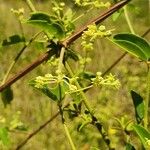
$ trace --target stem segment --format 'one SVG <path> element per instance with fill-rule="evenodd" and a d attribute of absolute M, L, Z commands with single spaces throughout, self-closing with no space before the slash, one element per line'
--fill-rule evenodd
<path fill-rule="evenodd" d="M 85 106 L 88 110 L 91 116 L 92 120 L 92 125 L 94 125 L 98 130 L 107 146 L 109 150 L 113 150 L 113 148 L 111 148 L 110 144 L 110 140 L 107 134 L 107 133 L 103 127 L 103 126 L 99 121 L 94 115 L 93 110 L 90 105 L 86 96 L 83 91 L 79 91 L 79 92 L 81 95 L 83 100 L 82 100 Z M 66 62 L 65 66 L 71 77 L 75 76 L 74 75 L 74 74 L 70 67 L 68 63 Z M 75 83 L 78 89 L 81 89 L 81 87 L 76 79 Z"/>
<path fill-rule="evenodd" d="M 32 2 L 30 1 L 32 0 L 26 0 L 26 2 L 28 6 L 32 12 L 36 12 L 36 10 Z"/>
<path fill-rule="evenodd" d="M 147 128 L 148 124 L 148 115 L 149 109 L 148 111 L 149 107 L 150 95 L 150 64 L 148 63 L 147 62 L 148 67 L 147 80 L 147 91 L 145 103 L 145 109 L 144 122 L 144 127 Z"/>
<path fill-rule="evenodd" d="M 71 137 L 67 127 L 65 123 L 63 123 L 63 124 L 66 134 L 67 137 L 71 146 L 72 150 L 76 150 L 76 149 Z"/>
<path fill-rule="evenodd" d="M 124 6 L 124 12 L 127 23 L 132 34 L 135 34 L 134 30 L 132 25 L 128 14 L 127 8 L 128 7 Z"/>

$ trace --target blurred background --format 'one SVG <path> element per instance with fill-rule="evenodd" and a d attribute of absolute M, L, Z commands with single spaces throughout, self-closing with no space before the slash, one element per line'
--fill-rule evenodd
<path fill-rule="evenodd" d="M 115 146 L 116 150 L 120 150 L 124 149 L 124 143 L 120 132 L 116 132 L 110 129 L 115 123 L 114 117 L 120 118 L 127 115 L 127 118 L 132 119 L 134 115 L 134 111 L 132 101 L 130 94 L 131 89 L 136 91 L 142 95 L 145 99 L 146 79 L 146 65 L 137 59 L 127 54 L 110 72 L 120 80 L 121 86 L 119 90 L 111 90 L 103 87 L 100 91 L 97 89 L 91 89 L 87 94 L 90 103 L 95 110 L 96 114 L 108 131 L 112 140 L 113 146 Z M 0 118 L 5 118 L 6 122 L 10 122 L 19 112 L 20 121 L 25 125 L 27 129 L 26 131 L 15 131 L 10 133 L 10 137 L 11 143 L 9 147 L 2 147 L 1 149 L 8 149 L 13 150 L 16 146 L 19 143 L 31 132 L 37 128 L 58 110 L 57 105 L 49 100 L 46 96 L 35 90 L 27 83 L 32 79 L 40 75 L 51 72 L 48 64 L 44 63 L 38 67 L 21 79 L 15 83 L 12 87 L 14 94 L 14 98 L 10 105 L 5 108 L 1 100 L 0 103 Z M 70 147 L 66 139 L 65 134 L 60 117 L 57 118 L 31 139 L 21 150 L 69 150 Z M 20 26 L 17 18 L 11 11 L 12 7 L 14 9 L 24 8 L 25 13 L 25 17 L 29 17 L 30 11 L 24 0 L 0 0 L 0 42 L 10 36 L 21 32 Z M 121 50 L 106 39 L 97 39 L 94 46 L 94 51 L 91 55 L 92 61 L 88 66 L 89 71 L 96 72 L 98 71 L 103 72 L 124 52 Z M 99 142 L 101 138 L 97 132 L 96 129 L 91 126 L 86 127 L 82 132 L 77 132 L 77 124 L 78 120 L 71 121 L 67 119 L 67 124 L 74 141 L 76 144 L 78 150 L 88 150 L 98 146 L 100 150 L 107 149 L 103 143 Z M 136 34 L 141 35 L 150 27 L 150 15 L 149 0 L 133 0 L 131 5 L 128 9 L 130 19 Z M 46 47 L 44 50 L 37 44 L 33 42 L 25 51 L 13 69 L 9 77 L 13 76 L 20 70 L 37 58 L 42 52 L 46 51 Z M 0 81 L 2 81 L 9 66 L 23 45 L 21 44 L 0 48 Z M 115 22 L 111 16 L 101 24 L 106 25 L 106 29 L 114 29 L 113 34 L 121 32 L 130 32 L 129 28 L 125 19 L 124 14 L 121 15 Z M 75 22 L 76 30 L 83 26 L 89 20 L 106 10 L 106 8 L 92 10 L 84 16 Z M 36 9 L 44 12 L 51 13 L 52 6 L 50 0 L 33 0 Z M 66 11 L 70 6 L 76 16 L 85 12 L 87 10 L 81 9 L 74 5 L 74 0 L 64 0 L 66 7 Z M 28 25 L 23 24 L 24 35 L 28 40 L 39 30 Z M 74 49 L 80 53 L 81 50 L 80 39 L 73 45 Z M 138 147 L 138 141 L 133 139 L 133 143 Z M 150 34 L 145 37 L 149 42 Z M 110 0 L 105 0 L 104 2 L 108 1 L 114 3 Z"/>

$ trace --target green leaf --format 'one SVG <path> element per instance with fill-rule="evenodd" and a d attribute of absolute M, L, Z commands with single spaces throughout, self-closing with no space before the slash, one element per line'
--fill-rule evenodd
<path fill-rule="evenodd" d="M 84 79 L 91 80 L 91 79 L 96 77 L 96 75 L 94 73 L 90 72 L 81 72 L 79 75 L 79 77 Z"/>
<path fill-rule="evenodd" d="M 150 46 L 148 42 L 144 39 L 138 36 L 133 34 L 124 33 L 122 34 L 118 34 L 113 37 L 113 42 L 124 49 L 124 50 L 137 57 L 141 59 L 141 60 L 148 61 L 150 58 Z"/>
<path fill-rule="evenodd" d="M 146 149 L 149 148 L 150 148 L 150 132 L 148 131 L 143 127 L 139 125 L 134 124 L 136 125 L 133 126 L 133 130 L 136 132 L 140 139 L 143 145 Z"/>
<path fill-rule="evenodd" d="M 34 45 L 37 50 L 41 50 L 40 51 L 45 49 L 44 43 L 47 41 L 35 41 L 32 43 L 36 44 Z"/>
<path fill-rule="evenodd" d="M 37 13 L 34 12 L 32 13 L 31 14 L 31 18 L 29 19 L 30 21 L 33 20 L 46 20 L 44 21 L 51 22 L 52 23 L 50 19 L 51 17 L 51 16 L 45 13 L 41 12 L 35 12 Z"/>
<path fill-rule="evenodd" d="M 67 82 L 62 81 L 64 82 L 62 82 L 58 84 L 57 84 L 55 88 L 49 88 L 50 91 L 56 96 L 58 101 L 63 100 L 65 96 L 65 92 L 69 90 L 69 88 L 67 84 L 65 83 Z"/>
<path fill-rule="evenodd" d="M 53 100 L 56 101 L 57 99 L 56 95 L 51 92 L 51 89 L 50 91 L 48 87 L 45 87 L 39 90 L 44 93 L 44 94 Z"/>
<path fill-rule="evenodd" d="M 13 35 L 9 37 L 7 38 L 9 39 L 4 39 L 1 44 L 1 46 L 9 46 L 15 44 L 17 44 L 21 42 L 25 42 L 25 38 L 19 35 Z"/>
<path fill-rule="evenodd" d="M 57 20 L 55 20 L 55 18 L 51 16 L 50 16 L 47 14 L 40 12 L 36 12 L 38 13 L 32 13 L 30 19 L 25 22 L 27 23 L 40 28 L 41 29 L 45 32 L 46 32 L 46 33 L 50 39 L 55 38 L 53 37 L 60 39 L 62 39 L 63 38 L 65 33 L 64 32 L 63 28 Z"/>
<path fill-rule="evenodd" d="M 3 145 L 8 146 L 10 144 L 10 140 L 8 136 L 8 132 L 7 128 L 3 127 L 1 128 L 0 129 L 0 141 L 2 141 Z"/>
<path fill-rule="evenodd" d="M 1 98 L 5 107 L 9 104 L 10 104 L 13 99 L 13 92 L 11 88 L 12 87 L 8 87 L 3 91 L 1 93 Z"/>
<path fill-rule="evenodd" d="M 127 41 L 121 40 L 116 40 L 115 43 L 117 44 L 122 48 L 129 53 L 142 60 L 145 60 L 146 62 L 147 58 L 143 52 L 142 53 L 142 49 L 133 43 Z"/>
<path fill-rule="evenodd" d="M 126 145 L 126 150 L 136 150 L 132 144 L 128 143 Z"/>
<path fill-rule="evenodd" d="M 31 80 L 29 83 L 30 85 L 34 87 L 34 88 L 38 90 L 53 100 L 56 101 L 57 99 L 56 95 L 54 95 L 49 89 L 47 85 L 46 87 L 46 85 L 40 88 L 37 88 L 36 86 L 37 82 L 36 84 L 35 80 Z"/>
<path fill-rule="evenodd" d="M 64 100 L 63 99 L 65 95 L 65 92 L 69 90 L 69 88 L 65 81 L 58 83 L 60 84 L 57 84 L 53 87 L 49 87 L 46 85 L 42 86 L 44 87 L 37 88 L 36 85 L 36 83 L 33 79 L 29 84 L 35 88 L 40 91 L 44 94 L 50 98 L 54 101 Z"/>
<path fill-rule="evenodd" d="M 78 125 L 77 131 L 78 129 L 79 133 L 83 128 L 91 123 L 91 122 L 87 120 L 88 121 L 85 121 Z"/>
<path fill-rule="evenodd" d="M 65 52 L 64 60 L 62 61 L 67 61 L 68 59 L 69 58 L 75 60 L 73 61 L 78 61 L 79 59 L 79 58 L 76 52 L 70 49 L 67 49 Z"/>
<path fill-rule="evenodd" d="M 142 119 L 143 121 L 144 115 L 144 102 L 142 97 L 134 91 L 131 91 L 131 94 L 134 106 L 135 110 L 135 114 L 136 118 L 138 124 L 141 123 Z"/>

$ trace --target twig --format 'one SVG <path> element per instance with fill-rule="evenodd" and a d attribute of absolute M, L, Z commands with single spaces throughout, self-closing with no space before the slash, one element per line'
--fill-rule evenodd
<path fill-rule="evenodd" d="M 71 36 L 62 42 L 62 44 L 65 48 L 66 47 L 80 37 L 85 30 L 87 30 L 87 26 L 93 23 L 97 24 L 103 21 L 107 18 L 112 14 L 128 3 L 131 0 L 121 0 L 123 1 L 119 2 L 113 6 L 108 10 L 101 15 L 100 15 L 96 18 L 90 21 L 82 28 L 78 31 L 76 32 Z M 17 74 L 12 77 L 12 78 L 7 81 L 1 86 L 0 87 L 0 92 L 1 92 L 6 88 L 14 83 L 22 77 L 24 76 L 38 66 L 46 60 L 52 55 L 48 54 L 51 52 L 49 51 L 47 52 L 42 55 L 35 61 L 33 63 L 26 67 L 21 71 Z"/>
<path fill-rule="evenodd" d="M 76 32 L 62 43 L 64 44 L 62 45 L 66 46 L 70 44 L 80 37 L 84 31 L 88 29 L 88 26 L 94 23 L 97 24 L 101 23 L 103 21 L 115 12 L 117 11 L 125 5 L 130 1 L 132 0 L 121 0 L 123 1 L 119 2 L 113 6 L 108 10 L 106 11 L 101 15 L 90 21 L 79 30 Z"/>
<path fill-rule="evenodd" d="M 3 91 L 3 90 L 11 85 L 22 77 L 31 71 L 38 66 L 43 62 L 49 59 L 49 57 L 50 57 L 55 54 L 54 50 L 49 50 L 51 51 L 48 51 L 42 55 L 36 60 L 31 64 L 29 65 L 21 71 L 16 75 L 14 76 L 3 84 L 4 85 L 0 86 L 0 92 Z"/>
<path fill-rule="evenodd" d="M 32 0 L 26 0 L 26 2 L 28 6 L 32 12 L 36 12 L 36 10 L 34 6 L 31 1 Z"/>
<path fill-rule="evenodd" d="M 124 13 L 127 23 L 132 34 L 136 34 L 135 33 L 133 26 L 131 22 L 128 14 L 127 7 L 126 6 L 122 9 L 124 9 Z"/>

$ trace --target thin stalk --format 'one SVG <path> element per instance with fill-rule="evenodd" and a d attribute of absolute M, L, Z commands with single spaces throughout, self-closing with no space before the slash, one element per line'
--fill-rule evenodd
<path fill-rule="evenodd" d="M 76 90 L 68 92 L 68 94 L 72 94 L 78 92 L 90 89 L 94 86 L 92 85 L 88 86 L 87 87 Z"/>
<path fill-rule="evenodd" d="M 76 150 L 75 146 L 70 135 L 68 128 L 64 122 L 63 124 L 65 131 L 67 137 L 71 146 L 72 150 Z"/>
<path fill-rule="evenodd" d="M 20 17 L 18 23 L 19 21 L 19 24 L 22 36 L 22 37 L 26 37 L 25 36 L 23 28 Z"/>
<path fill-rule="evenodd" d="M 134 30 L 132 25 L 128 14 L 127 7 L 125 5 L 123 9 L 124 9 L 125 20 L 126 18 L 127 23 L 132 34 L 135 34 Z"/>
<path fill-rule="evenodd" d="M 84 16 L 93 9 L 92 7 L 89 9 L 84 13 L 83 13 L 79 16 L 73 20 L 71 21 L 74 22 L 75 22 L 79 19 Z"/>
<path fill-rule="evenodd" d="M 3 85 L 6 81 L 10 73 L 14 67 L 20 57 L 24 51 L 36 38 L 41 32 L 39 32 L 33 36 L 27 44 L 25 44 L 19 52 L 10 65 L 3 79 L 2 84 Z"/>
<path fill-rule="evenodd" d="M 149 11 L 148 16 L 148 25 L 150 25 L 150 0 L 148 0 L 148 13 Z"/>
<path fill-rule="evenodd" d="M 28 6 L 32 12 L 36 12 L 36 10 L 32 2 L 30 1 L 32 0 L 26 0 L 26 2 Z"/>
<path fill-rule="evenodd" d="M 65 132 L 69 142 L 72 150 L 76 150 L 75 146 L 72 139 L 68 129 L 65 123 L 65 120 L 63 111 L 61 101 L 62 103 L 62 95 L 61 86 L 59 82 L 59 93 L 60 97 L 59 98 L 58 105 L 62 121 L 62 123 L 64 127 Z M 63 64 L 63 60 L 65 51 L 65 47 L 62 47 L 61 50 L 59 60 L 58 70 L 59 72 L 58 77 L 60 74 L 60 80 L 63 80 L 61 79 L 61 75 Z"/>
<path fill-rule="evenodd" d="M 62 101 L 61 98 L 62 97 L 61 94 L 61 88 L 59 84 L 60 101 L 58 101 L 59 112 L 60 112 L 62 123 L 64 127 L 65 133 L 67 137 L 70 144 L 72 150 L 76 150 L 75 146 L 72 139 L 67 126 L 66 127 L 64 115 L 61 102 Z"/>
<path fill-rule="evenodd" d="M 148 111 L 150 99 L 150 65 L 148 62 L 147 64 L 148 68 L 147 79 L 147 90 L 145 103 L 145 107 L 144 120 L 144 127 L 147 128 L 148 124 L 148 112 L 150 111 Z"/>
<path fill-rule="evenodd" d="M 113 148 L 111 148 L 110 144 L 110 140 L 104 128 L 103 127 L 103 126 L 99 121 L 94 115 L 93 110 L 91 107 L 85 94 L 83 91 L 79 91 L 80 95 L 81 93 L 82 100 L 85 106 L 88 110 L 91 116 L 92 120 L 92 125 L 93 125 L 97 128 L 103 139 L 109 150 L 113 150 Z M 68 63 L 66 62 L 65 66 L 67 70 L 71 77 L 75 76 L 74 75 L 74 74 Z M 75 83 L 78 89 L 81 89 L 81 87 L 78 82 L 79 81 L 75 80 Z"/>
<path fill-rule="evenodd" d="M 59 60 L 58 71 L 61 73 L 63 65 L 63 60 L 65 51 L 65 47 L 62 47 L 61 50 Z"/>
<path fill-rule="evenodd" d="M 93 114 L 93 110 L 91 108 L 89 103 L 88 102 L 87 98 L 84 93 L 83 91 L 79 91 L 83 99 L 83 102 L 88 110 L 89 110 L 90 113 Z M 71 77 L 75 76 L 74 75 L 74 74 L 71 68 L 67 62 L 66 62 L 65 66 Z M 77 80 L 75 80 L 75 83 L 78 89 L 81 89 L 81 86 L 79 84 Z"/>

